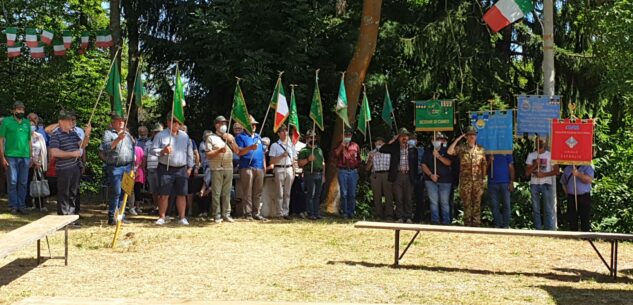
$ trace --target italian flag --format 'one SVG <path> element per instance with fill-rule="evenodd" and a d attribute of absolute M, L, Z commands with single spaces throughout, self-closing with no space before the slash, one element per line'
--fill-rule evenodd
<path fill-rule="evenodd" d="M 89 40 L 90 36 L 89 32 L 85 31 L 83 32 L 82 32 L 80 40 L 80 47 L 85 50 L 88 49 L 89 45 Z"/>
<path fill-rule="evenodd" d="M 66 49 L 63 42 L 61 41 L 55 41 L 54 46 L 53 44 L 54 55 L 57 56 L 65 56 L 66 54 Z"/>
<path fill-rule="evenodd" d="M 486 22 L 493 32 L 497 32 L 512 23 L 522 18 L 533 9 L 533 4 L 531 0 L 499 0 L 495 5 L 484 14 L 483 19 Z"/>
<path fill-rule="evenodd" d="M 103 31 L 99 31 L 99 32 L 96 37 L 96 46 L 100 48 L 107 48 L 112 46 L 113 44 L 112 36 L 109 31 L 105 30 Z"/>
<path fill-rule="evenodd" d="M 26 45 L 30 48 L 34 48 L 39 46 L 39 44 L 36 32 L 37 31 L 33 28 L 27 28 L 25 37 Z"/>
<path fill-rule="evenodd" d="M 17 28 L 13 27 L 9 27 L 5 29 L 6 38 L 7 42 L 7 46 L 10 47 L 14 46 L 15 44 L 16 39 L 17 35 Z"/>
<path fill-rule="evenodd" d="M 70 31 L 64 31 L 63 34 L 63 44 L 65 49 L 70 49 L 72 45 L 72 32 Z"/>
<path fill-rule="evenodd" d="M 8 46 L 7 51 L 8 58 L 12 58 L 19 57 L 21 54 L 22 43 L 17 43 L 16 45 L 15 42 L 12 46 Z"/>
<path fill-rule="evenodd" d="M 45 57 L 44 47 L 43 45 L 39 45 L 36 47 L 30 47 L 30 54 L 32 58 L 35 58 L 40 59 Z"/>
<path fill-rule="evenodd" d="M 273 97 L 273 101 L 271 103 L 271 107 L 276 109 L 276 114 L 274 120 L 274 125 L 273 129 L 276 134 L 277 131 L 285 121 L 288 117 L 290 113 L 288 104 L 283 87 L 283 85 L 280 78 L 279 78 L 276 85 Z"/>
<path fill-rule="evenodd" d="M 50 46 L 52 42 L 54 37 L 54 33 L 52 31 L 44 30 L 43 31 L 41 37 L 41 41 L 46 44 Z"/>

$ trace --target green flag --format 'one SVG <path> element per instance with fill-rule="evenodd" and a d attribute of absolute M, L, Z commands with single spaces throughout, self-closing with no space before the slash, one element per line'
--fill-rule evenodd
<path fill-rule="evenodd" d="M 288 122 L 290 128 L 289 129 L 291 134 L 291 138 L 294 145 L 297 143 L 300 137 L 299 120 L 297 110 L 295 95 L 294 90 L 294 86 L 292 86 L 291 89 L 291 101 L 290 112 Z"/>
<path fill-rule="evenodd" d="M 143 81 L 141 73 L 139 71 L 136 76 L 134 91 L 135 102 L 138 108 L 142 108 L 142 99 L 145 94 L 144 84 Z"/>
<path fill-rule="evenodd" d="M 365 136 L 366 136 L 366 132 L 367 126 L 371 120 L 371 113 L 366 93 L 364 91 L 363 96 L 363 98 L 362 105 L 361 105 L 359 117 L 357 125 L 358 125 L 358 130 Z"/>
<path fill-rule="evenodd" d="M 118 115 L 123 116 L 123 109 L 121 101 L 121 93 L 120 88 L 121 78 L 119 70 L 119 66 L 116 59 L 109 73 L 109 76 L 106 85 L 105 91 L 112 97 L 113 103 L 113 109 Z"/>
<path fill-rule="evenodd" d="M 175 88 L 173 98 L 173 107 L 172 114 L 173 118 L 180 122 L 184 124 L 185 120 L 184 113 L 184 108 L 186 104 L 184 96 L 184 89 L 179 70 L 178 65 L 176 68 L 176 73 Z"/>
<path fill-rule="evenodd" d="M 393 124 L 393 107 L 389 92 L 387 87 L 385 84 L 385 94 L 383 107 L 382 114 L 382 118 L 390 127 L 391 128 Z"/>
<path fill-rule="evenodd" d="M 315 79 L 315 87 L 309 116 L 321 130 L 322 131 L 324 130 L 323 117 L 323 110 L 320 92 L 318 81 L 318 73 Z"/>
<path fill-rule="evenodd" d="M 348 112 L 347 114 L 348 104 L 346 92 L 344 81 L 344 74 L 341 78 L 339 93 L 337 100 L 336 107 L 335 109 L 337 114 L 342 120 L 347 127 L 351 127 L 349 123 Z"/>
<path fill-rule="evenodd" d="M 234 120 L 243 126 L 243 127 L 249 134 L 253 134 L 252 126 L 250 122 L 250 116 L 248 112 L 245 100 L 238 80 L 237 84 L 235 89 L 231 115 L 233 120 Z"/>

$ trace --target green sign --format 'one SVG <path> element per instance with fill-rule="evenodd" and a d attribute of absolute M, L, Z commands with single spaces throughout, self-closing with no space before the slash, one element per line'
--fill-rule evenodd
<path fill-rule="evenodd" d="M 415 123 L 416 131 L 452 131 L 454 126 L 454 105 L 453 100 L 428 100 L 424 101 L 415 101 Z"/>

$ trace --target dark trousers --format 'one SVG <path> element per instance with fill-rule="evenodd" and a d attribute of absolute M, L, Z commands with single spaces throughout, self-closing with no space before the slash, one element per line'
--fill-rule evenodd
<path fill-rule="evenodd" d="M 403 220 L 412 219 L 413 215 L 412 202 L 413 185 L 410 179 L 409 174 L 402 173 L 398 173 L 397 179 L 393 182 L 393 191 L 395 199 L 396 207 L 396 219 L 401 219 Z"/>
<path fill-rule="evenodd" d="M 429 206 L 426 200 L 425 191 L 425 183 L 421 175 L 418 180 L 414 183 L 414 198 L 415 204 L 413 222 L 422 222 L 428 220 L 428 216 Z"/>
<path fill-rule="evenodd" d="M 57 169 L 57 199 L 58 215 L 72 215 L 78 213 L 79 189 L 79 185 L 81 174 L 81 169 L 78 167 L 71 167 L 73 168 L 61 169 Z"/>
<path fill-rule="evenodd" d="M 577 205 L 578 209 L 576 211 L 576 207 L 575 196 L 572 194 L 568 194 L 567 201 L 567 209 L 569 225 L 571 231 L 578 231 L 578 218 L 580 218 L 580 225 L 581 231 L 589 232 L 591 229 L 591 217 L 592 203 L 591 196 L 588 192 L 587 194 L 578 195 L 577 198 L 578 200 Z"/>

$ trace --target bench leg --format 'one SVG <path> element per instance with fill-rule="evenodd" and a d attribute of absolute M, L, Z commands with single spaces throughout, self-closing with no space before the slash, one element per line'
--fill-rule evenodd
<path fill-rule="evenodd" d="M 608 263 L 594 244 L 592 240 L 587 240 L 593 248 L 606 267 L 609 271 L 609 277 L 616 279 L 617 277 L 618 250 L 618 245 L 619 241 L 615 240 L 609 241 L 611 248 L 610 262 Z"/>
<path fill-rule="evenodd" d="M 394 267 L 398 267 L 399 265 L 400 253 L 399 249 L 400 241 L 400 230 L 395 230 L 395 250 L 394 263 Z"/>
<path fill-rule="evenodd" d="M 68 224 L 65 228 L 64 245 L 65 243 L 65 266 L 69 265 L 68 264 Z"/>
<path fill-rule="evenodd" d="M 39 265 L 41 261 L 41 246 L 40 239 L 38 239 L 37 242 L 37 265 Z"/>

